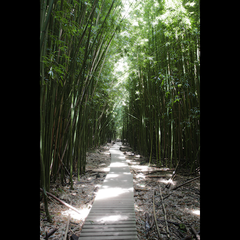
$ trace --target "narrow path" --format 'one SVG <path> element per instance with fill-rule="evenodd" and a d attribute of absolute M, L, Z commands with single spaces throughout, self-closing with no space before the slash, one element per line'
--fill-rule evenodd
<path fill-rule="evenodd" d="M 117 143 L 110 148 L 111 158 L 110 170 L 97 194 L 91 210 L 85 222 L 79 238 L 79 240 L 105 240 L 110 239 L 114 240 L 116 239 L 121 240 L 129 239 L 134 240 L 138 240 L 136 229 L 136 224 L 134 208 L 133 191 L 133 176 L 130 172 L 130 170 L 123 153 L 119 149 L 121 143 Z"/>

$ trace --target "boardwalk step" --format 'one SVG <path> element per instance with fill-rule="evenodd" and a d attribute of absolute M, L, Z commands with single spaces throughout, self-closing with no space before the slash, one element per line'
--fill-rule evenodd
<path fill-rule="evenodd" d="M 128 240 L 126 239 L 131 240 L 138 240 L 138 239 L 137 235 L 134 235 L 130 236 L 100 236 L 95 239 L 99 240 Z M 85 236 L 81 237 L 80 235 L 79 240 L 94 240 L 94 238 L 91 236 Z"/>
<path fill-rule="evenodd" d="M 123 210 L 134 210 L 134 207 L 133 206 L 125 207 L 122 206 L 122 207 L 111 206 L 107 207 L 99 207 L 95 206 L 90 210 L 103 210 L 101 211 L 110 210 L 120 210 L 118 211 Z"/>
<path fill-rule="evenodd" d="M 134 209 L 124 209 L 122 210 L 118 209 L 120 210 L 110 209 L 99 210 L 101 209 L 97 210 L 99 209 L 92 209 L 93 213 L 134 213 L 135 215 Z"/>
<path fill-rule="evenodd" d="M 87 216 L 120 216 L 118 215 L 125 216 L 132 216 L 136 214 L 133 212 L 128 211 L 126 212 L 119 211 L 111 212 L 98 212 L 92 211 L 94 212 L 89 212 L 91 213 Z"/>
<path fill-rule="evenodd" d="M 135 224 L 136 222 L 135 218 L 134 220 L 129 220 L 113 221 L 108 221 L 100 222 L 89 220 L 87 219 L 84 224 L 84 228 L 87 225 L 112 225 L 127 224 Z"/>
<path fill-rule="evenodd" d="M 115 228 L 113 229 L 129 228 L 136 228 L 136 224 L 135 223 L 133 224 L 117 224 L 113 225 L 115 224 L 103 225 L 98 224 L 94 225 L 96 224 L 92 225 L 94 224 L 89 225 L 89 224 L 84 225 L 84 228 L 81 230 L 84 231 L 88 229 L 91 229 L 91 231 L 95 229 L 111 229 Z"/>
<path fill-rule="evenodd" d="M 134 235 L 135 237 L 136 233 L 136 229 L 131 230 L 133 231 L 108 231 L 110 232 L 106 231 L 90 232 L 81 232 L 80 236 L 107 236 L 127 236 Z"/>
<path fill-rule="evenodd" d="M 105 228 L 101 228 L 89 229 L 91 228 L 87 229 L 82 229 L 81 233 L 87 233 L 91 232 L 89 233 L 96 232 L 111 232 L 109 231 L 123 232 L 136 231 L 136 228 L 135 227 L 131 227 L 127 228 L 129 227 L 122 228 L 112 227 L 109 227 Z"/>
<path fill-rule="evenodd" d="M 124 156 L 119 149 L 119 145 L 115 144 L 110 150 L 111 154 L 111 161 L 110 170 L 97 194 L 91 210 L 85 222 L 80 235 L 79 240 L 122 240 L 138 240 L 136 228 L 136 223 L 133 194 L 133 177 L 130 172 L 129 167 Z"/>
<path fill-rule="evenodd" d="M 92 218 L 88 218 L 88 220 L 93 222 L 94 223 L 99 223 L 103 222 L 107 223 L 111 223 L 111 224 L 115 222 L 120 223 L 118 222 L 123 222 L 128 220 L 129 221 L 135 221 L 135 217 L 130 218 L 130 217 L 126 219 L 118 219 L 116 220 L 115 218 L 99 217 L 90 217 Z"/>

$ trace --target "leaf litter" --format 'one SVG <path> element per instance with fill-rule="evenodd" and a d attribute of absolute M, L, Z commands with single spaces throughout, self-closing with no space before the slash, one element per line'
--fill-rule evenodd
<path fill-rule="evenodd" d="M 56 228 L 58 229 L 47 239 L 62 239 L 66 231 L 66 225 L 68 221 L 68 216 L 70 213 L 70 219 L 68 231 L 69 240 L 73 233 L 76 237 L 79 237 L 84 222 L 90 211 L 98 190 L 102 184 L 109 170 L 109 167 L 111 160 L 109 149 L 112 145 L 108 143 L 93 150 L 88 150 L 86 158 L 86 173 L 80 176 L 80 182 L 77 178 L 77 174 L 73 172 L 73 190 L 70 189 L 70 180 L 68 175 L 66 178 L 67 183 L 65 187 L 61 185 L 60 179 L 57 179 L 55 183 L 50 183 L 50 187 L 49 192 L 61 200 L 69 204 L 82 213 L 80 214 L 59 203 L 59 202 L 48 196 L 48 206 L 49 212 L 52 218 L 52 223 L 47 222 L 46 213 L 45 215 L 43 197 L 40 202 L 40 239 L 44 240 L 47 233 Z"/>
<path fill-rule="evenodd" d="M 153 164 L 146 164 L 146 158 L 132 152 L 130 147 L 122 147 L 121 151 L 124 151 L 125 156 L 130 168 L 130 170 L 133 175 L 134 199 L 136 222 L 137 233 L 139 240 L 143 240 L 147 239 L 152 240 L 159 239 L 155 224 L 150 224 L 152 227 L 146 231 L 147 226 L 145 217 L 147 213 L 151 222 L 153 221 L 153 192 L 156 192 L 154 197 L 157 221 L 162 239 L 168 239 L 159 188 L 160 186 L 166 213 L 169 232 L 172 240 L 181 239 L 192 236 L 195 239 L 192 228 L 200 234 L 200 180 L 198 179 L 183 186 L 175 190 L 171 189 L 187 181 L 192 177 L 177 173 L 175 178 L 170 188 L 164 187 L 168 184 L 169 174 L 175 170 L 164 167 L 157 167 Z M 78 209 L 81 213 L 81 215 L 60 204 L 55 200 L 49 197 L 49 211 L 52 218 L 52 223 L 47 222 L 44 207 L 43 198 L 40 202 L 40 239 L 43 240 L 47 233 L 57 227 L 57 231 L 48 238 L 54 240 L 61 239 L 65 234 L 68 217 L 70 213 L 69 231 L 68 232 L 69 239 L 72 234 L 79 238 L 84 222 L 90 211 L 96 195 L 108 172 L 111 159 L 109 149 L 112 144 L 108 144 L 87 153 L 86 173 L 80 177 L 79 182 L 75 173 L 73 179 L 74 183 L 73 186 L 74 190 L 70 190 L 70 183 L 66 186 L 62 186 L 59 180 L 50 185 L 50 192 L 60 199 Z M 157 175 L 164 175 L 167 177 L 156 177 Z M 154 174 L 155 177 L 150 177 Z"/>
<path fill-rule="evenodd" d="M 161 239 L 168 239 L 167 234 L 165 221 L 159 187 L 161 187 L 162 196 L 166 212 L 166 216 L 168 224 L 169 233 L 172 240 L 177 239 L 183 239 L 188 236 L 196 240 L 194 233 L 192 232 L 192 228 L 200 235 L 200 178 L 174 190 L 171 189 L 193 178 L 183 172 L 177 173 L 173 181 L 171 181 L 171 188 L 166 188 L 170 178 L 168 173 L 172 173 L 176 169 L 171 169 L 164 167 L 158 167 L 154 164 L 150 164 L 146 163 L 146 158 L 139 155 L 135 155 L 130 149 L 124 153 L 129 164 L 131 173 L 133 174 L 134 200 L 136 221 L 137 232 L 139 240 L 143 240 L 147 239 L 152 240 L 159 239 L 155 223 L 150 230 L 145 228 L 149 226 L 149 222 L 146 221 L 146 213 L 150 216 L 149 219 L 153 221 L 153 193 L 156 192 L 154 197 L 156 212 L 157 223 L 161 234 Z"/>

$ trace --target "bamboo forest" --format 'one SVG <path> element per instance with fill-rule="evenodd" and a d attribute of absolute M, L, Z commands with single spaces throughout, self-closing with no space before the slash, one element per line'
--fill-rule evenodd
<path fill-rule="evenodd" d="M 174 197 L 175 192 L 185 193 L 191 201 L 196 201 L 194 209 L 199 209 L 199 186 L 200 166 L 200 0 L 195 0 L 40 0 L 40 151 L 40 197 L 41 209 L 40 239 L 81 239 L 82 225 L 74 225 L 74 219 L 65 217 L 59 220 L 64 208 L 81 212 L 87 204 L 93 204 L 97 183 L 103 183 L 107 173 L 101 170 L 109 166 L 111 159 L 110 147 L 121 143 L 120 149 L 128 161 L 136 161 L 140 167 L 132 170 L 133 162 L 128 164 L 135 180 L 140 181 L 139 169 L 143 166 L 148 170 L 142 181 L 148 179 L 151 183 L 144 182 L 144 190 L 138 190 L 143 183 L 134 182 L 134 196 L 138 239 L 187 239 L 192 234 L 193 239 L 200 239 L 199 215 L 190 214 L 190 210 L 177 214 L 178 218 L 173 219 L 161 209 L 164 202 L 167 212 L 171 211 L 167 201 Z M 190 183 L 174 191 L 174 180 L 177 186 L 186 181 L 192 181 L 190 197 L 188 195 Z M 76 218 L 76 224 L 83 224 L 85 218 Z M 62 197 L 66 193 L 72 196 L 72 200 Z M 150 204 L 141 211 L 136 210 L 145 204 Z M 189 214 L 189 226 L 183 216 Z M 100 238 L 95 239 L 132 239 L 130 238 Z M 159 175 L 165 170 L 167 175 L 163 178 Z M 77 196 L 82 202 L 74 203 Z M 183 224 L 188 230 L 179 229 Z M 144 200 L 144 194 L 149 197 Z M 154 175 L 147 175 L 154 171 Z"/>

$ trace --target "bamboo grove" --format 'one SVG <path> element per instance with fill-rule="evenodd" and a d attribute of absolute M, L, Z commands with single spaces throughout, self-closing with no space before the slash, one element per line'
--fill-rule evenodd
<path fill-rule="evenodd" d="M 44 200 L 47 217 L 50 222 L 48 210 L 46 193 L 49 189 L 50 183 L 60 179 L 63 185 L 66 181 L 66 175 L 69 175 L 71 188 L 73 184 L 72 178 L 73 172 L 77 173 L 78 180 L 85 171 L 87 150 L 105 143 L 110 139 L 120 137 L 127 140 L 132 147 L 143 155 L 149 157 L 149 162 L 155 161 L 158 165 L 175 166 L 181 159 L 192 172 L 199 165 L 200 151 L 200 41 L 199 0 L 148 0 L 144 1 L 108 0 L 40 0 L 40 186 L 43 190 Z M 128 65 L 127 72 L 116 72 L 116 64 L 121 61 Z"/>
<path fill-rule="evenodd" d="M 179 160 L 192 171 L 199 165 L 200 153 L 200 40 L 199 1 L 173 0 L 157 1 L 151 0 L 142 2 L 131 12 L 131 16 L 135 16 L 133 20 L 129 22 L 129 29 L 130 35 L 126 35 L 124 39 L 129 42 L 130 50 L 126 48 L 124 53 L 128 56 L 130 67 L 130 72 L 127 82 L 127 88 L 129 92 L 128 105 L 124 107 L 122 137 L 127 139 L 131 146 L 145 156 L 149 156 L 149 162 L 154 160 L 157 164 L 171 167 L 176 166 Z"/>
<path fill-rule="evenodd" d="M 66 173 L 70 176 L 71 189 L 73 185 L 72 179 L 73 171 L 77 172 L 78 177 L 85 171 L 86 157 L 86 150 L 91 147 L 95 147 L 106 142 L 106 140 L 115 138 L 115 132 L 114 121 L 112 121 L 112 110 L 114 106 L 113 101 L 109 101 L 110 96 L 109 87 L 114 83 L 114 79 L 108 76 L 112 68 L 111 63 L 105 64 L 107 60 L 112 39 L 120 27 L 121 21 L 120 7 L 121 1 L 99 0 L 78 1 L 74 0 L 41 0 L 40 3 L 40 172 L 40 186 L 44 192 L 45 208 L 48 212 L 46 193 L 49 190 L 50 180 L 55 182 L 58 177 L 64 185 Z M 48 220 L 51 220 L 47 211 Z"/>

